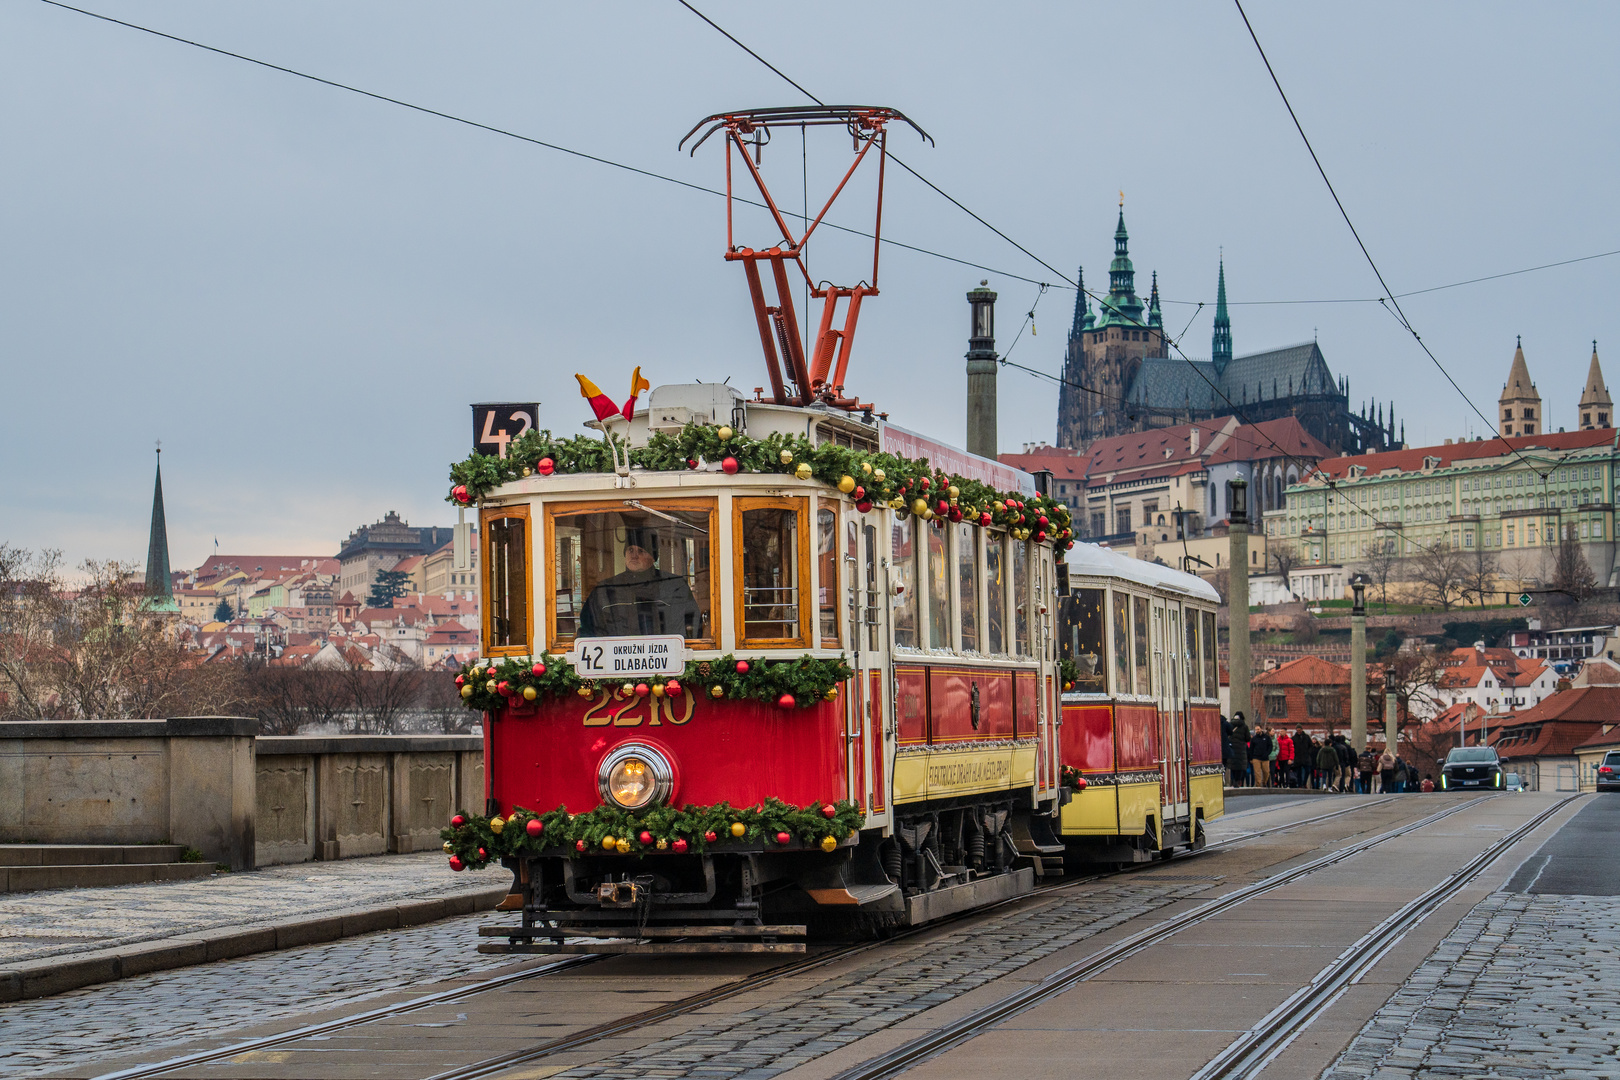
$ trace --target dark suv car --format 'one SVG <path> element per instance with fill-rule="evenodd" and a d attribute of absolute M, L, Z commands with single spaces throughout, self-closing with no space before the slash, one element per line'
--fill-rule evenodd
<path fill-rule="evenodd" d="M 1605 755 L 1597 770 L 1596 781 L 1596 790 L 1600 792 L 1613 791 L 1620 791 L 1620 751 L 1609 751 Z"/>
<path fill-rule="evenodd" d="M 1503 773 L 1498 755 L 1495 749 L 1487 747 L 1460 747 L 1450 751 L 1442 767 L 1440 789 L 1449 791 L 1473 788 L 1501 789 L 1504 783 Z"/>

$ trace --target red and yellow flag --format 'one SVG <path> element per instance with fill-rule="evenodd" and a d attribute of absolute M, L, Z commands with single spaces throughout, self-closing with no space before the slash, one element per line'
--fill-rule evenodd
<path fill-rule="evenodd" d="M 618 414 L 620 409 L 612 400 L 602 393 L 594 383 L 581 374 L 576 373 L 576 378 L 579 382 L 582 396 L 589 401 L 598 420 L 603 421 Z"/>
<path fill-rule="evenodd" d="M 634 370 L 631 381 L 630 395 L 624 406 L 621 414 L 627 421 L 632 419 L 635 405 L 640 392 L 644 390 L 650 389 L 650 383 L 641 374 L 639 364 Z"/>

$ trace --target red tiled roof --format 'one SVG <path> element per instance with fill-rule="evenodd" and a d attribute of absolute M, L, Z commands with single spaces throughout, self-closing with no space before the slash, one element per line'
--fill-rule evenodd
<path fill-rule="evenodd" d="M 1259 461 L 1286 455 L 1320 460 L 1333 454 L 1332 449 L 1309 433 L 1295 417 L 1290 416 L 1241 426 L 1229 437 L 1220 443 L 1207 458 L 1209 465 L 1238 461 Z"/>
<path fill-rule="evenodd" d="M 1538 447 L 1554 450 L 1570 450 L 1616 445 L 1615 429 L 1598 429 L 1505 438 L 1498 438 L 1326 459 L 1319 464 L 1319 471 L 1332 479 L 1344 479 L 1352 467 L 1361 467 L 1369 477 L 1388 469 L 1420 471 L 1425 458 L 1439 458 L 1440 468 L 1471 460 L 1500 457 L 1510 452 L 1507 447 L 1517 450 Z"/>
<path fill-rule="evenodd" d="M 1614 745 L 1620 745 L 1620 724 L 1602 724 L 1586 741 L 1580 744 L 1578 748 L 1593 748 Z"/>
<path fill-rule="evenodd" d="M 1027 453 L 997 455 L 1001 463 L 1029 472 L 1044 470 L 1052 472 L 1056 478 L 1068 481 L 1078 481 L 1084 479 L 1087 456 L 1077 454 L 1070 449 L 1054 447 L 1042 447 Z"/>
<path fill-rule="evenodd" d="M 1251 685 L 1290 685 L 1305 686 L 1350 685 L 1350 665 L 1330 662 L 1314 655 L 1306 655 L 1282 664 L 1275 669 L 1254 676 L 1251 680 Z M 1367 671 L 1369 685 L 1382 682 L 1383 674 L 1382 665 L 1368 664 Z"/>
<path fill-rule="evenodd" d="M 328 556 L 300 555 L 285 556 L 275 555 L 219 555 L 210 556 L 195 572 L 199 580 L 205 580 L 239 571 L 258 578 L 276 578 L 301 572 L 313 572 L 336 575 L 342 568 L 335 558 Z"/>
<path fill-rule="evenodd" d="M 1587 741 L 1606 723 L 1613 723 L 1620 710 L 1620 686 L 1595 686 L 1569 689 L 1555 693 L 1534 707 L 1505 717 L 1502 730 L 1493 743 L 1504 758 L 1571 755 L 1575 747 Z"/>

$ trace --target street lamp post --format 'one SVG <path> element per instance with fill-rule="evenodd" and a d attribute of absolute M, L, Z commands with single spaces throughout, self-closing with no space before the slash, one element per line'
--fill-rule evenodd
<path fill-rule="evenodd" d="M 1251 666 L 1248 575 L 1248 514 L 1247 483 L 1242 477 L 1228 481 L 1229 555 L 1228 577 L 1230 710 L 1248 712 L 1251 708 Z"/>
<path fill-rule="evenodd" d="M 1367 731 L 1366 660 L 1366 622 L 1365 593 L 1369 578 L 1358 572 L 1350 580 L 1354 598 L 1351 616 L 1351 735 L 1353 748 L 1358 755 L 1366 749 Z"/>

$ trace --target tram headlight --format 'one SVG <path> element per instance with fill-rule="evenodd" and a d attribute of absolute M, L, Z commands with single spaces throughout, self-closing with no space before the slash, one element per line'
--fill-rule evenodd
<path fill-rule="evenodd" d="M 668 760 L 659 750 L 645 744 L 627 743 L 614 748 L 600 764 L 598 778 L 598 789 L 603 799 L 625 809 L 636 810 L 667 801 L 673 791 L 674 775 Z"/>

